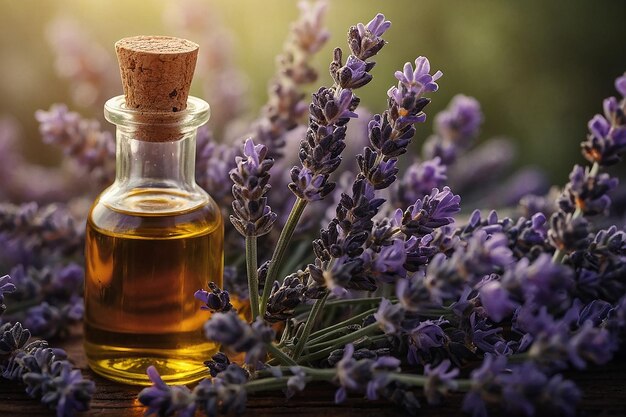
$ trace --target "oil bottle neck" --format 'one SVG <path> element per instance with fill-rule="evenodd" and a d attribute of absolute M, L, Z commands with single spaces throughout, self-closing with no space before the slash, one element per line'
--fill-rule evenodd
<path fill-rule="evenodd" d="M 175 141 L 153 142 L 136 139 L 133 130 L 118 126 L 117 133 L 116 170 L 116 183 L 127 188 L 175 188 L 181 190 L 191 191 L 195 186 L 195 176 L 196 130 L 183 134 L 181 138 Z"/>

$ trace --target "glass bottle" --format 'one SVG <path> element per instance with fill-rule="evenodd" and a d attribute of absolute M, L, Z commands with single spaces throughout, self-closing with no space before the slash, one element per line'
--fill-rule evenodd
<path fill-rule="evenodd" d="M 208 103 L 190 96 L 185 111 L 149 113 L 127 108 L 124 95 L 110 99 L 105 106 L 105 118 L 117 126 L 116 181 L 99 196 L 92 206 L 87 223 L 86 248 L 85 321 L 85 349 L 90 367 L 96 372 L 108 378 L 125 383 L 149 384 L 145 369 L 153 364 L 166 382 L 187 383 L 205 377 L 206 367 L 202 364 L 218 349 L 217 345 L 205 339 L 201 328 L 211 313 L 200 309 L 201 303 L 194 299 L 194 291 L 206 287 L 210 280 L 222 287 L 223 255 L 223 223 L 220 211 L 213 199 L 195 183 L 195 153 L 197 128 L 209 119 Z M 151 135 L 159 136 L 158 140 L 150 140 Z"/>

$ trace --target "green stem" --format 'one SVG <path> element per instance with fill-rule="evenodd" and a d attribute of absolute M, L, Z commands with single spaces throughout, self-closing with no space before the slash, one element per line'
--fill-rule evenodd
<path fill-rule="evenodd" d="M 278 378 L 267 378 L 254 380 L 246 383 L 244 386 L 247 392 L 250 393 L 261 391 L 268 391 L 277 390 L 286 387 L 288 381 L 290 377 L 280 377 Z"/>
<path fill-rule="evenodd" d="M 425 386 L 428 379 L 427 377 L 419 375 L 406 374 L 394 373 L 390 373 L 390 379 L 400 382 L 413 386 Z M 472 382 L 468 379 L 460 379 L 456 380 L 458 391 L 467 391 L 471 388 Z"/>
<path fill-rule="evenodd" d="M 325 328 L 319 331 L 314 333 L 309 336 L 309 344 L 313 345 L 318 343 L 331 337 L 341 332 L 346 331 L 347 326 L 351 324 L 355 324 L 359 322 L 363 319 L 376 311 L 376 309 L 372 309 L 358 315 L 352 318 L 341 323 L 343 325 L 335 325 L 331 327 Z"/>
<path fill-rule="evenodd" d="M 249 294 L 252 317 L 253 323 L 259 315 L 259 297 L 258 290 L 259 286 L 258 275 L 257 250 L 257 240 L 256 236 L 246 236 L 245 240 L 246 254 L 246 260 Z"/>
<path fill-rule="evenodd" d="M 326 302 L 325 307 L 330 307 L 337 306 L 341 307 L 348 306 L 357 306 L 375 304 L 379 304 L 382 298 L 378 297 L 365 297 L 367 298 L 344 299 L 331 300 Z M 312 307 L 309 305 L 301 305 L 295 310 L 298 312 L 309 310 Z M 398 300 L 394 297 L 389 299 L 389 300 L 394 302 Z"/>
<path fill-rule="evenodd" d="M 565 251 L 561 249 L 557 249 L 554 253 L 552 260 L 555 263 L 562 263 L 566 255 Z M 589 176 L 594 178 L 598 174 L 600 169 L 600 165 L 595 161 L 590 171 Z M 577 207 L 572 217 L 572 221 L 582 216 L 583 212 L 580 207 Z"/>
<path fill-rule="evenodd" d="M 269 265 L 260 305 L 260 315 L 264 315 L 271 290 L 271 286 L 276 279 L 283 258 L 300 218 L 308 202 L 298 197 L 295 202 L 292 208 L 287 221 L 280 235 Z"/>
<path fill-rule="evenodd" d="M 292 355 L 293 359 L 297 361 L 313 328 L 315 322 L 319 313 L 322 309 L 328 297 L 329 293 L 328 292 L 320 299 L 316 300 L 314 305 L 310 312 L 303 331 L 301 337 L 299 338 Z"/>
<path fill-rule="evenodd" d="M 336 330 L 341 329 L 348 325 L 358 323 L 368 316 L 368 315 L 372 314 L 377 311 L 378 308 L 373 308 L 366 311 L 356 316 L 350 318 L 334 325 L 317 331 L 310 334 L 310 338 L 316 338 L 323 335 L 327 332 L 331 332 Z"/>
<path fill-rule="evenodd" d="M 272 343 L 268 343 L 266 346 L 269 353 L 282 364 L 284 365 L 293 366 L 298 364 L 291 358 L 281 350 Z"/>
<path fill-rule="evenodd" d="M 345 345 L 345 344 L 359 339 L 362 337 L 368 336 L 380 331 L 379 323 L 373 323 L 356 331 L 333 340 L 328 341 L 315 344 L 308 345 L 307 348 L 309 350 L 324 349 L 330 346 L 336 347 Z M 293 358 L 297 360 L 297 356 Z"/>

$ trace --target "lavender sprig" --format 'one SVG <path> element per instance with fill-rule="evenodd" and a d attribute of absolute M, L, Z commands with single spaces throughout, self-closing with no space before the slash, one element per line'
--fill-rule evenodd
<path fill-rule="evenodd" d="M 333 61 L 330 66 L 330 71 L 335 81 L 335 86 L 328 88 L 322 87 L 314 94 L 309 110 L 310 116 L 306 136 L 301 143 L 299 154 L 302 167 L 294 167 L 290 173 L 292 181 L 288 186 L 297 197 L 288 219 L 282 231 L 271 259 L 261 301 L 261 315 L 264 315 L 272 284 L 276 279 L 285 252 L 301 215 L 308 202 L 324 198 L 334 187 L 334 183 L 328 181 L 329 176 L 338 166 L 341 160 L 340 155 L 344 148 L 345 126 L 351 117 L 356 117 L 355 110 L 359 101 L 348 86 L 364 85 L 368 82 L 366 74 L 373 68 L 374 64 L 365 60 L 377 54 L 386 42 L 381 37 L 391 24 L 385 20 L 383 15 L 379 14 L 365 26 L 352 27 L 348 34 L 348 41 L 353 58 L 349 59 L 351 66 L 344 69 L 341 49 L 335 48 Z"/>
<path fill-rule="evenodd" d="M 301 0 L 298 4 L 300 11 L 299 19 L 292 24 L 289 35 L 277 60 L 277 73 L 270 84 L 268 101 L 261 111 L 261 117 L 252 127 L 254 139 L 268 147 L 270 157 L 276 160 L 282 158 L 286 134 L 296 128 L 307 111 L 307 106 L 304 100 L 304 94 L 299 90 L 302 86 L 316 81 L 318 77 L 317 71 L 311 65 L 311 61 L 316 53 L 320 51 L 327 41 L 330 35 L 324 27 L 324 20 L 327 10 L 327 3 L 323 1 L 310 2 Z"/>
<path fill-rule="evenodd" d="M 83 379 L 79 370 L 73 370 L 64 350 L 48 348 L 46 340 L 30 341 L 30 331 L 22 327 L 20 322 L 14 324 L 8 323 L 0 324 L 0 373 L 3 378 L 25 384 L 27 394 L 34 398 L 40 398 L 42 403 L 48 407 L 56 409 L 57 417 L 70 417 L 89 408 L 89 403 L 95 389 L 93 381 Z M 4 311 L 5 307 L 3 303 L 4 294 L 13 292 L 17 289 L 8 276 L 2 276 L 0 280 L 0 316 Z"/>
<path fill-rule="evenodd" d="M 105 185 L 109 184 L 112 180 L 114 173 L 115 142 L 110 132 L 101 130 L 100 123 L 95 120 L 84 119 L 74 112 L 70 112 L 65 105 L 60 104 L 51 106 L 49 111 L 38 110 L 35 116 L 40 124 L 40 132 L 45 143 L 52 144 L 61 147 L 66 155 L 70 157 L 98 181 Z"/>
<path fill-rule="evenodd" d="M 234 198 L 232 205 L 235 214 L 230 216 L 230 220 L 237 230 L 245 237 L 247 266 L 250 300 L 253 320 L 259 315 L 257 247 L 257 237 L 268 233 L 276 220 L 276 215 L 267 204 L 267 197 L 265 196 L 271 187 L 268 182 L 270 178 L 269 171 L 273 164 L 273 159 L 267 157 L 267 148 L 263 145 L 255 145 L 252 139 L 248 139 L 244 146 L 244 157 L 236 157 L 237 168 L 230 171 L 230 176 L 234 184 L 232 189 Z"/>
<path fill-rule="evenodd" d="M 376 269 L 397 269 L 382 260 L 388 257 L 398 244 L 404 245 L 404 240 L 394 243 L 392 238 L 401 230 L 392 227 L 379 230 L 375 236 L 374 249 L 365 251 L 364 259 L 360 258 L 374 226 L 373 219 L 385 199 L 375 197 L 375 191 L 386 188 L 395 181 L 397 172 L 397 157 L 405 152 L 415 132 L 414 124 L 425 120 L 424 108 L 430 100 L 421 96 L 425 92 L 436 91 L 438 87 L 435 82 L 441 75 L 440 71 L 430 76 L 430 65 L 427 58 L 421 57 L 416 60 L 415 70 L 408 62 L 404 68 L 404 72 L 397 72 L 398 86 L 389 90 L 388 109 L 381 115 L 375 115 L 368 125 L 370 144 L 357 158 L 359 172 L 352 188 L 352 195 L 343 194 L 336 211 L 336 216 L 321 233 L 321 238 L 313 242 L 317 261 L 307 267 L 311 277 L 309 284 L 309 293 L 323 294 L 320 287 L 374 290 L 377 286 L 367 282 L 367 277 L 372 276 Z M 441 214 L 432 213 L 435 217 L 440 216 L 448 209 L 450 214 L 455 212 L 454 208 L 442 209 L 447 203 L 449 190 L 444 191 L 446 202 L 441 205 Z M 421 205 L 438 204 L 438 200 L 432 196 L 432 202 L 418 200 L 417 204 Z M 346 283 L 340 279 L 347 275 L 352 277 Z M 458 208 L 458 196 L 452 198 Z M 405 258 L 400 258 L 399 267 L 404 264 Z M 394 253 L 405 253 L 404 247 Z M 346 268 L 352 271 L 346 275 Z M 419 251 L 419 245 L 414 248 Z"/>
<path fill-rule="evenodd" d="M 617 186 L 617 179 L 611 178 L 606 174 L 600 174 L 601 167 L 611 166 L 621 160 L 622 154 L 626 149 L 626 93 L 624 88 L 626 81 L 626 73 L 615 81 L 616 88 L 622 97 L 620 102 L 613 96 L 604 101 L 604 116 L 596 115 L 588 124 L 590 132 L 586 141 L 581 144 L 583 155 L 593 164 L 590 170 L 576 166 L 570 176 L 570 181 L 565 187 L 559 201 L 561 210 L 553 215 L 551 219 L 551 242 L 556 249 L 553 258 L 555 262 L 563 262 L 566 255 L 585 244 L 583 233 L 586 223 L 583 216 L 605 212 L 610 204 L 610 199 L 606 193 Z M 573 239 L 578 236 L 576 241 L 566 242 L 566 235 Z"/>

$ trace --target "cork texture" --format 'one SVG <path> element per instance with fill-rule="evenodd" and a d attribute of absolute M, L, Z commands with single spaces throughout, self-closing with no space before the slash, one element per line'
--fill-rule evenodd
<path fill-rule="evenodd" d="M 197 59 L 199 45 L 184 39 L 161 36 L 137 36 L 122 39 L 115 44 L 127 107 L 143 111 L 167 112 L 165 111 L 177 112 L 185 109 Z"/>
<path fill-rule="evenodd" d="M 177 117 L 176 113 L 186 109 L 189 92 L 196 64 L 199 46 L 192 42 L 184 39 L 162 36 L 136 36 L 119 40 L 115 45 L 123 87 L 126 107 L 138 111 L 137 121 L 143 123 L 135 134 L 136 139 L 157 142 L 178 140 L 181 135 L 175 124 Z"/>

